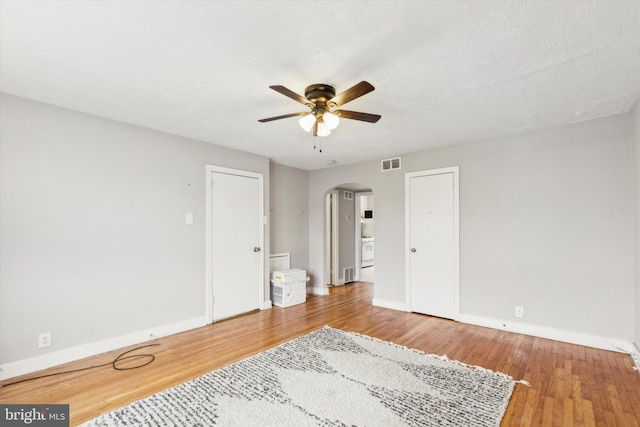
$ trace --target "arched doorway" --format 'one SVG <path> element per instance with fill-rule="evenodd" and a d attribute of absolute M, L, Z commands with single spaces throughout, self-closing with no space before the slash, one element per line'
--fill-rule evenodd
<path fill-rule="evenodd" d="M 358 281 L 374 282 L 374 229 L 373 206 L 373 191 L 369 186 L 351 183 L 346 183 L 331 188 L 325 193 L 324 234 L 325 281 L 327 286 L 340 286 Z"/>

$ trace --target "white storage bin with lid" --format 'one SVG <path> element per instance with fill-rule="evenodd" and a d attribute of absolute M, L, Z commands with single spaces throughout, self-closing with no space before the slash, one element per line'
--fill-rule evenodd
<path fill-rule="evenodd" d="M 309 279 L 306 274 L 306 271 L 301 269 L 291 269 L 272 272 L 271 287 L 271 298 L 274 305 L 281 307 L 287 307 L 306 302 L 306 284 Z"/>

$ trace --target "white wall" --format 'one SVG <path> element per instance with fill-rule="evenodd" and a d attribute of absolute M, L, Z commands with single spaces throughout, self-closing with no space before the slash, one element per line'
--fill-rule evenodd
<path fill-rule="evenodd" d="M 322 239 L 322 201 L 325 190 L 343 182 L 358 182 L 371 187 L 376 197 L 376 277 L 373 300 L 389 307 L 405 308 L 404 173 L 456 165 L 460 165 L 460 220 L 461 314 L 515 322 L 514 305 L 524 305 L 525 311 L 524 322 L 542 327 L 623 340 L 631 343 L 634 334 L 633 233 L 634 186 L 630 115 L 622 115 L 543 131 L 416 153 L 402 157 L 402 171 L 381 172 L 377 161 L 310 172 L 310 261 L 313 274 L 322 275 L 323 244 Z"/>
<path fill-rule="evenodd" d="M 635 157 L 635 312 L 635 345 L 640 349 L 640 100 L 632 112 L 634 132 L 633 136 Z"/>
<path fill-rule="evenodd" d="M 205 313 L 205 175 L 206 163 L 265 174 L 265 213 L 269 206 L 269 160 L 263 157 L 76 112 L 8 95 L 0 96 L 0 154 L 1 160 L 0 199 L 0 363 L 4 364 L 129 334 L 133 332 L 203 317 Z M 42 332 L 52 332 L 52 347 L 37 350 L 37 335 Z M 185 214 L 189 209 L 194 212 L 195 225 L 185 225 Z M 268 228 L 265 232 L 265 246 L 269 244 Z"/>
<path fill-rule="evenodd" d="M 308 269 L 308 171 L 272 163 L 270 167 L 271 197 L 270 210 L 270 219 L 271 253 L 290 253 L 291 268 Z"/>

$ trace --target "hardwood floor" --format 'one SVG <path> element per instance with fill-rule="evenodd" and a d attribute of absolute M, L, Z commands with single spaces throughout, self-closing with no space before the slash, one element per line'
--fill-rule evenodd
<path fill-rule="evenodd" d="M 183 333 L 147 342 L 161 345 L 142 349 L 136 353 L 150 353 L 157 357 L 152 363 L 139 369 L 118 371 L 109 366 L 0 387 L 0 403 L 70 404 L 71 425 L 77 425 L 101 414 L 292 339 L 326 325 L 345 330 L 358 332 L 430 353 L 445 354 L 452 359 L 506 373 L 515 378 L 527 380 L 531 386 L 517 384 L 501 426 L 640 426 L 640 377 L 628 355 L 469 325 L 413 313 L 407 313 L 371 306 L 372 285 L 363 282 L 330 289 L 330 296 L 310 296 L 305 304 L 256 312 Z M 63 365 L 30 376 L 38 375 L 108 363 L 128 348 Z M 3 381 L 4 385 L 27 377 L 26 376 Z"/>

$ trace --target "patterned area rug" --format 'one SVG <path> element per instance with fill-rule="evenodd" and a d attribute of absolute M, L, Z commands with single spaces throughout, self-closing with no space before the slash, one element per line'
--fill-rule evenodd
<path fill-rule="evenodd" d="M 449 360 L 444 356 L 430 355 L 373 338 L 328 327 L 324 328 L 124 407 L 87 422 L 82 426 L 279 426 L 499 426 L 515 384 L 514 380 L 507 375 Z"/>

